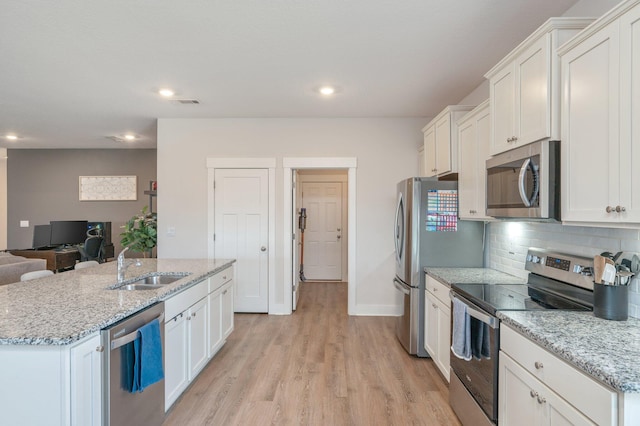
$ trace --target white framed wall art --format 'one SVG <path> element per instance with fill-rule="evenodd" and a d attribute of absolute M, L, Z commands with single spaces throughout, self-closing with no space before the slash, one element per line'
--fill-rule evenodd
<path fill-rule="evenodd" d="M 79 201 L 133 201 L 137 200 L 137 176 L 79 176 Z"/>

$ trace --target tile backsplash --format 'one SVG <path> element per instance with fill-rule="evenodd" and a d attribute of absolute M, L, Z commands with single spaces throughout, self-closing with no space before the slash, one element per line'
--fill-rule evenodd
<path fill-rule="evenodd" d="M 629 258 L 635 253 L 640 253 L 640 229 L 629 229 L 597 228 L 577 226 L 569 226 L 553 223 L 499 221 L 488 223 L 486 227 L 486 239 L 485 260 L 486 266 L 514 275 L 523 277 L 528 274 L 524 269 L 524 263 L 528 247 L 535 247 L 555 250 L 568 253 L 590 257 L 605 251 L 615 252 L 624 251 L 622 258 Z M 636 276 L 631 283 L 629 295 L 629 315 L 636 318 L 640 318 L 640 280 Z"/>

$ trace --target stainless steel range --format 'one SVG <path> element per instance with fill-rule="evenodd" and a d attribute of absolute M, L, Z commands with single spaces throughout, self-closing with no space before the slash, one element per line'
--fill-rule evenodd
<path fill-rule="evenodd" d="M 464 303 L 469 320 L 470 338 L 472 350 L 469 356 L 461 358 L 451 351 L 451 368 L 450 403 L 463 425 L 498 425 L 498 376 L 499 332 L 500 322 L 495 313 L 501 310 L 541 310 L 550 309 L 573 310 L 593 310 L 593 259 L 565 254 L 542 249 L 530 248 L 526 257 L 525 268 L 530 272 L 527 284 L 501 284 L 453 283 L 451 289 L 451 298 Z"/>

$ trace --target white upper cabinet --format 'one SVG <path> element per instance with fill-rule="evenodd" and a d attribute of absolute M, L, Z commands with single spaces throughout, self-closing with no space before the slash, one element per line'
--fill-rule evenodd
<path fill-rule="evenodd" d="M 560 84 L 559 65 L 556 48 L 591 23 L 594 19 L 574 18 L 551 18 L 485 75 L 490 81 L 491 125 L 490 153 L 494 155 L 529 143 L 544 139 L 558 140 L 560 136 L 559 125 Z"/>
<path fill-rule="evenodd" d="M 458 172 L 458 160 L 457 121 L 469 111 L 473 109 L 473 106 L 459 105 L 447 107 L 426 126 L 422 129 L 424 136 L 424 176 L 429 177 L 442 176 Z"/>
<path fill-rule="evenodd" d="M 562 141 L 561 145 L 562 221 L 608 226 L 640 223 L 640 172 L 637 166 L 640 159 L 640 27 L 640 2 L 636 0 L 622 3 L 560 49 L 562 72 Z"/>
<path fill-rule="evenodd" d="M 490 112 L 489 101 L 487 100 L 463 117 L 458 123 L 459 160 L 458 175 L 459 217 L 463 219 L 480 220 L 493 220 L 486 215 L 486 161 L 489 157 L 490 125 Z"/>

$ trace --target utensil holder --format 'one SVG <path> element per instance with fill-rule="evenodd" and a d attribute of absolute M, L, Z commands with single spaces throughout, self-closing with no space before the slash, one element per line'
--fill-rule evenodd
<path fill-rule="evenodd" d="M 628 319 L 628 285 L 606 285 L 594 283 L 594 315 L 599 318 L 610 320 L 623 321 Z"/>

